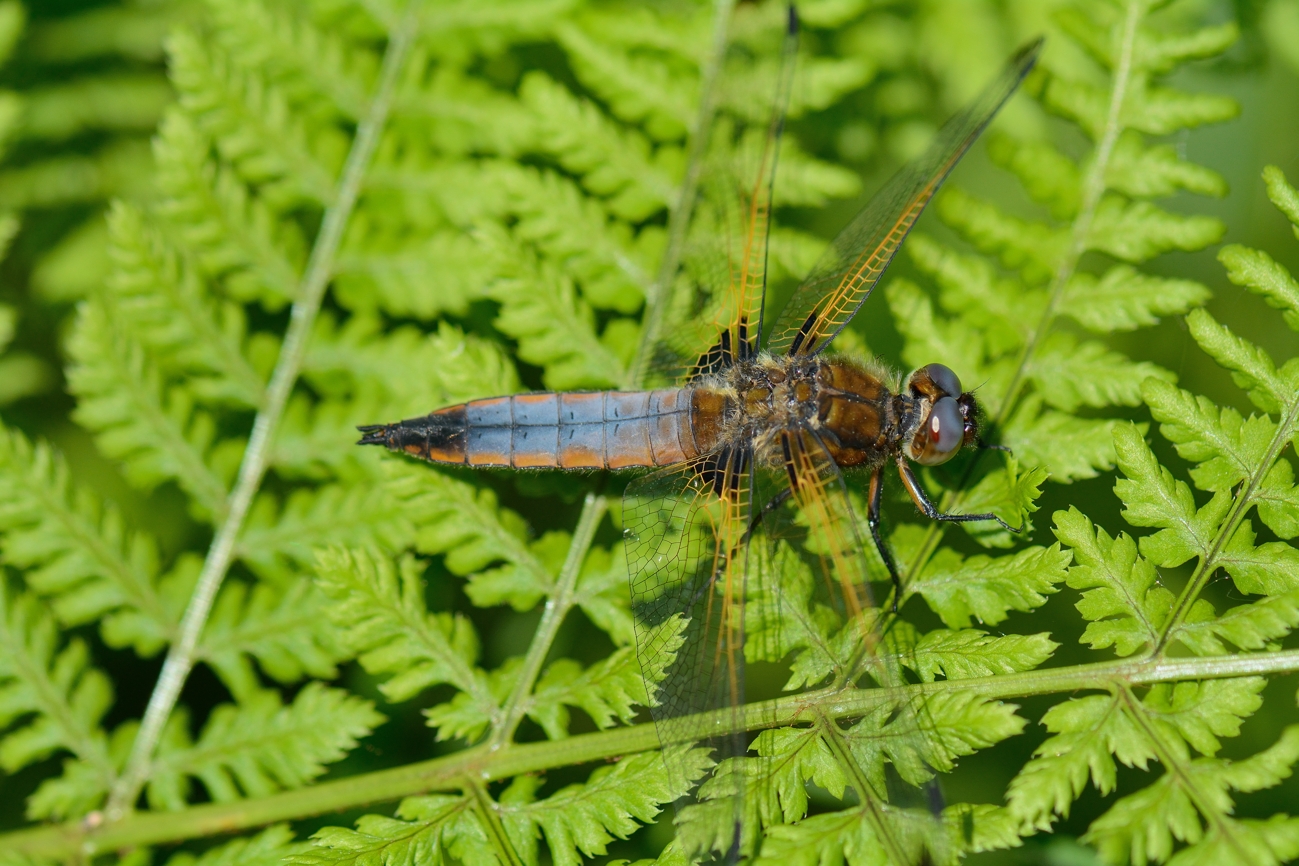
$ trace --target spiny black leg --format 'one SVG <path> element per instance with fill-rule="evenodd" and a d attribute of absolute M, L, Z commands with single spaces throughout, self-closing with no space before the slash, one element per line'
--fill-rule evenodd
<path fill-rule="evenodd" d="M 940 512 L 930 500 L 912 471 L 905 458 L 900 456 L 897 461 L 899 474 L 909 494 L 920 511 L 927 517 L 934 520 L 946 522 L 969 522 L 993 520 L 1007 530 L 1018 534 L 1023 531 L 1024 526 L 1012 527 L 998 516 L 992 513 L 962 514 L 949 514 Z"/>
<path fill-rule="evenodd" d="M 766 515 L 780 507 L 785 501 L 789 499 L 793 492 L 792 488 L 786 488 L 779 493 L 766 503 L 763 507 L 754 517 L 737 547 L 742 546 L 750 541 L 752 535 L 761 524 Z"/>
<path fill-rule="evenodd" d="M 883 480 L 883 465 L 873 471 L 869 485 L 868 498 L 868 525 L 875 545 L 889 573 L 894 589 L 892 612 L 897 614 L 902 590 L 899 571 L 881 534 L 881 507 Z"/>

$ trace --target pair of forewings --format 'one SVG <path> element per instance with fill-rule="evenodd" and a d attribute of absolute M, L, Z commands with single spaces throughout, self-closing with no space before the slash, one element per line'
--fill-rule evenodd
<path fill-rule="evenodd" d="M 780 459 L 763 464 L 749 448 L 730 448 L 636 478 L 627 487 L 623 514 L 639 655 L 645 669 L 653 711 L 663 744 L 705 743 L 732 781 L 698 789 L 698 797 L 715 800 L 713 837 L 699 844 L 732 858 L 753 850 L 759 829 L 745 799 L 762 796 L 733 781 L 763 775 L 735 770 L 741 760 L 754 760 L 747 732 L 764 724 L 754 707 L 746 707 L 746 661 L 779 662 L 791 652 L 824 653 L 832 659 L 822 686 L 851 686 L 867 675 L 881 685 L 903 682 L 902 663 L 889 664 L 884 647 L 889 617 L 872 605 L 867 551 L 841 472 L 813 430 L 770 430 L 767 445 Z M 676 283 L 678 324 L 656 349 L 652 368 L 682 384 L 702 371 L 714 371 L 752 356 L 761 340 L 777 157 L 796 56 L 796 30 L 792 13 L 773 106 L 765 123 L 751 124 L 723 109 L 713 123 L 681 268 Z M 944 125 L 928 150 L 893 177 L 837 238 L 793 294 L 770 329 L 762 349 L 774 355 L 821 353 L 855 315 L 941 183 L 1033 65 L 1040 43 L 1023 48 L 978 98 Z M 689 788 L 697 762 L 669 759 L 668 772 L 679 791 Z M 921 716 L 909 709 L 917 725 L 911 754 L 925 755 Z M 860 799 L 887 798 L 887 791 L 856 791 Z"/>

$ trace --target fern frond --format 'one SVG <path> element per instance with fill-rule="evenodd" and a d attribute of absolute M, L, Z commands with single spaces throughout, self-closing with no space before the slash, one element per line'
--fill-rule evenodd
<path fill-rule="evenodd" d="M 554 157 L 563 168 L 579 176 L 587 190 L 606 199 L 606 206 L 614 215 L 630 221 L 642 221 L 671 204 L 683 158 L 679 148 L 664 146 L 652 152 L 648 142 L 641 136 L 621 128 L 600 113 L 594 105 L 582 101 L 541 72 L 532 72 L 520 84 L 520 98 L 535 118 L 541 152 Z"/>
<path fill-rule="evenodd" d="M 150 132 L 173 97 L 168 84 L 153 73 L 109 73 L 56 85 L 31 89 L 24 94 L 23 120 L 20 132 L 25 138 L 57 142 L 94 130 L 133 133 Z"/>
<path fill-rule="evenodd" d="M 554 580 L 553 567 L 566 549 L 565 539 L 559 535 L 528 544 L 526 522 L 515 512 L 498 506 L 493 492 L 444 475 L 402 467 L 406 471 L 394 470 L 394 482 L 389 489 L 418 527 L 414 547 L 424 553 L 445 555 L 448 569 L 460 575 L 474 574 L 479 586 L 470 592 L 481 592 L 484 604 L 510 603 L 522 610 L 530 607 L 547 592 Z M 490 573 L 484 573 L 486 566 L 503 561 L 507 564 Z"/>
<path fill-rule="evenodd" d="M 680 26 L 674 27 L 664 16 L 640 15 L 639 20 L 648 31 L 636 34 L 636 45 L 629 45 L 626 40 L 610 39 L 611 34 L 629 36 L 627 22 L 610 20 L 623 16 L 590 13 L 556 27 L 555 34 L 580 81 L 607 104 L 614 115 L 625 122 L 641 125 L 650 136 L 661 141 L 675 141 L 683 138 L 693 121 L 694 109 L 690 95 L 693 69 L 681 62 L 691 53 L 699 52 L 699 32 L 692 33 Z M 671 45 L 673 50 L 665 54 L 643 50 L 651 46 L 661 49 Z"/>
<path fill-rule="evenodd" d="M 568 735 L 569 717 L 567 706 L 582 708 L 600 730 L 611 726 L 617 721 L 628 724 L 635 715 L 637 707 L 649 705 L 645 682 L 638 659 L 631 648 L 623 647 L 599 663 L 584 670 L 580 664 L 570 659 L 560 659 L 550 665 L 538 681 L 527 704 L 527 715 L 539 724 L 550 739 L 561 739 Z"/>
<path fill-rule="evenodd" d="M 79 814 L 95 806 L 116 778 L 118 763 L 101 723 L 113 701 L 113 690 L 109 678 L 92 665 L 86 644 L 77 638 L 60 648 L 59 633 L 54 618 L 35 597 L 0 587 L 0 766 L 9 774 L 58 752 L 70 752 L 74 759 L 65 762 L 65 778 L 47 780 L 28 803 L 28 816 L 36 819 Z"/>
<path fill-rule="evenodd" d="M 1064 581 L 1068 555 L 1054 544 L 1051 548 L 1033 546 L 1011 555 L 992 558 L 985 556 L 963 557 L 949 549 L 944 549 L 927 562 L 924 569 L 908 587 L 908 591 L 919 592 L 949 628 L 968 626 L 972 620 L 993 625 L 1003 621 L 1011 610 L 1031 610 L 1043 604 L 1047 595 L 1057 591 L 1059 583 Z M 908 550 L 921 541 L 920 533 L 916 527 L 900 527 L 894 538 L 900 550 Z"/>
<path fill-rule="evenodd" d="M 266 80 L 262 73 L 237 68 L 219 47 L 200 38 L 194 31 L 181 28 L 170 36 L 167 43 L 173 81 L 181 95 L 180 104 L 199 121 L 201 128 L 213 138 L 221 152 L 247 182 L 267 185 L 279 202 L 290 203 L 302 200 L 319 205 L 329 204 L 334 194 L 334 181 L 347 146 L 336 127 L 321 123 L 308 123 L 304 116 L 292 111 L 288 96 L 279 86 Z"/>
<path fill-rule="evenodd" d="M 536 862 L 536 841 L 543 833 L 553 862 L 576 865 L 585 857 L 603 855 L 609 842 L 629 836 L 639 825 L 653 820 L 666 805 L 686 793 L 668 779 L 662 756 L 652 753 L 625 758 L 613 766 L 596 769 L 583 784 L 567 786 L 542 800 L 534 799 L 542 780 L 536 777 L 520 776 L 500 796 L 501 821 L 515 849 L 529 862 Z M 686 767 L 685 784 L 689 784 L 711 763 L 706 750 L 683 746 L 670 747 L 672 765 Z"/>
<path fill-rule="evenodd" d="M 586 387 L 615 387 L 622 381 L 639 333 L 639 325 L 632 319 L 615 318 L 598 332 L 592 309 L 578 294 L 572 279 L 557 264 L 539 256 L 502 231 L 482 234 L 486 251 L 500 262 L 502 277 L 494 283 L 490 294 L 502 304 L 495 327 L 519 341 L 518 356 L 545 369 L 544 381 L 547 387 L 558 390 Z"/>
<path fill-rule="evenodd" d="M 450 796 L 429 796 L 405 803 L 398 813 L 400 818 L 369 814 L 358 820 L 356 831 L 335 827 L 324 828 L 314 835 L 315 846 L 290 858 L 290 862 L 304 866 L 416 866 L 423 863 L 438 866 L 449 861 L 448 853 L 465 851 L 460 836 L 482 836 L 467 798 Z M 487 863 L 492 860 L 489 850 Z"/>
<path fill-rule="evenodd" d="M 107 292 L 116 318 L 168 368 L 187 375 L 196 392 L 209 401 L 231 402 L 248 407 L 259 406 L 265 386 L 263 378 L 245 357 L 246 322 L 242 309 L 232 304 L 213 304 L 200 278 L 160 236 L 146 226 L 141 210 L 119 202 L 108 215 L 114 270 Z"/>
<path fill-rule="evenodd" d="M 297 575 L 312 567 L 317 549 L 333 544 L 344 545 L 378 544 L 386 549 L 398 550 L 413 536 L 414 528 L 409 517 L 385 489 L 366 479 L 357 484 L 323 484 L 316 487 L 297 489 L 281 504 L 270 493 L 263 493 L 254 505 L 238 544 L 238 555 L 264 582 L 281 586 L 293 582 Z M 356 521 L 357 514 L 366 514 L 370 519 L 364 522 Z"/>
<path fill-rule="evenodd" d="M 1113 466 L 1114 456 L 1107 434 L 1113 422 L 1075 415 L 1080 406 L 1099 408 L 1140 403 L 1139 382 L 1151 376 L 1172 380 L 1172 374 L 1125 358 L 1096 340 L 1081 340 L 1055 327 L 1061 316 L 1069 316 L 1097 335 L 1151 325 L 1162 315 L 1180 314 L 1207 298 L 1207 289 L 1189 281 L 1150 277 L 1123 263 L 1095 275 L 1078 268 L 1084 252 L 1102 253 L 1125 262 L 1141 262 L 1167 251 L 1199 249 L 1219 239 L 1224 227 L 1214 218 L 1170 213 L 1150 200 L 1184 190 L 1210 195 L 1224 195 L 1226 185 L 1216 173 L 1183 160 L 1165 145 L 1147 146 L 1144 137 L 1229 119 L 1239 110 L 1231 100 L 1216 96 L 1178 93 L 1156 83 L 1185 60 L 1222 53 L 1238 35 L 1233 24 L 1179 32 L 1154 23 L 1149 3 L 1099 3 L 1063 11 L 1058 20 L 1068 37 L 1085 50 L 1109 81 L 1053 67 L 1050 53 L 1040 98 L 1045 109 L 1077 123 L 1095 145 L 1088 159 L 1079 163 L 1050 144 L 995 134 L 988 145 L 993 160 L 1016 175 L 1032 198 L 1050 208 L 1055 221 L 1019 218 L 959 190 L 948 190 L 937 202 L 938 215 L 976 248 L 997 256 L 1013 278 L 1000 277 L 985 265 L 916 237 L 907 247 L 916 263 L 936 281 L 943 312 L 964 318 L 962 333 L 968 335 L 971 316 L 982 325 L 980 337 L 954 342 L 913 285 L 896 281 L 887 295 L 908 340 L 903 356 L 912 364 L 929 363 L 937 343 L 966 347 L 954 357 L 960 371 L 986 383 L 979 393 L 1004 442 L 1031 465 L 1043 465 L 1057 482 L 1090 477 Z M 1059 432 L 1071 437 L 1067 447 L 1052 434 Z"/>
<path fill-rule="evenodd" d="M 350 655 L 341 647 L 328 615 L 328 601 L 310 579 L 300 577 L 290 583 L 249 585 L 229 580 L 223 587 L 198 650 L 198 657 L 213 668 L 235 697 L 241 700 L 258 689 L 260 683 L 250 664 L 253 659 L 264 673 L 280 683 L 294 683 L 308 676 L 329 681 L 337 675 L 336 665 Z"/>
<path fill-rule="evenodd" d="M 189 739 L 186 713 L 176 713 L 164 736 L 151 773 L 147 793 L 151 806 L 161 809 L 181 809 L 190 796 L 190 779 L 200 781 L 210 799 L 220 802 L 302 786 L 324 772 L 327 764 L 337 761 L 384 720 L 370 702 L 314 682 L 300 691 L 291 704 L 284 705 L 274 691 L 261 691 L 246 695 L 239 705 L 221 705 L 213 710 L 196 742 Z"/>
<path fill-rule="evenodd" d="M 168 385 L 137 342 L 122 332 L 104 304 L 92 302 L 82 308 L 67 349 L 75 364 L 68 370 L 69 387 L 78 397 L 77 420 L 99 433 L 100 446 L 108 455 L 124 460 L 129 477 L 145 488 L 166 480 L 174 480 L 192 497 L 196 507 L 209 516 L 218 516 L 224 511 L 227 496 L 226 477 L 235 468 L 213 451 L 216 431 L 211 415 L 195 408 L 191 392 Z M 225 472 L 219 472 L 212 463 L 224 461 Z"/>
<path fill-rule="evenodd" d="M 316 847 L 290 860 L 303 866 L 335 864 L 350 866 L 412 866 L 416 864 L 454 862 L 538 862 L 538 840 L 544 836 L 553 862 L 575 864 L 585 857 L 603 854 L 612 839 L 623 838 L 659 814 L 663 807 L 684 793 L 669 782 L 658 754 L 627 757 L 613 766 L 596 769 L 584 784 L 570 785 L 539 801 L 535 795 L 545 780 L 532 776 L 520 776 L 494 803 L 483 794 L 458 796 L 438 795 L 405 799 L 393 819 L 371 814 L 359 820 L 355 831 L 329 827 L 315 834 Z M 699 771 L 709 762 L 704 750 L 673 746 L 675 760 Z"/>
<path fill-rule="evenodd" d="M 498 703 L 484 672 L 475 666 L 479 649 L 478 640 L 471 624 L 460 615 L 428 613 L 424 605 L 422 584 L 415 561 L 407 557 L 396 570 L 388 559 L 367 552 L 335 550 L 321 555 L 319 569 L 321 590 L 334 601 L 328 613 L 345 640 L 369 672 L 389 677 L 380 688 L 391 701 L 406 700 L 433 685 L 447 683 L 467 694 L 490 717 Z"/>
<path fill-rule="evenodd" d="M 29 587 L 51 598 L 52 609 L 62 622 L 74 625 L 89 622 L 124 606 L 143 613 L 165 628 L 174 624 L 176 615 L 159 591 L 160 565 L 156 541 L 147 534 L 129 531 L 119 510 L 102 505 L 89 490 L 74 488 L 67 465 L 48 445 L 31 443 L 17 431 L 6 431 L 0 441 L 0 523 L 5 531 L 3 546 L 6 561 L 25 570 L 24 578 Z"/>
<path fill-rule="evenodd" d="M 307 850 L 309 843 L 295 842 L 292 831 L 284 825 L 275 825 L 251 837 L 235 839 L 210 849 L 197 856 L 189 852 L 180 852 L 168 859 L 167 866 L 274 866 Z"/>
<path fill-rule="evenodd" d="M 216 39 L 232 60 L 245 70 L 263 73 L 291 95 L 295 103 L 311 106 L 312 113 L 331 111 L 348 120 L 357 120 L 364 114 L 378 71 L 373 53 L 358 50 L 346 40 L 317 26 L 308 15 L 266 5 L 255 0 L 209 0 L 207 21 L 216 32 Z"/>
<path fill-rule="evenodd" d="M 1114 487 L 1129 525 L 1157 530 L 1135 541 L 1123 533 L 1114 539 L 1074 509 L 1055 514 L 1057 536 L 1074 550 L 1069 584 L 1085 591 L 1077 607 L 1090 622 L 1082 641 L 1126 656 L 1144 648 L 1153 655 L 1176 641 L 1192 653 L 1215 655 L 1270 646 L 1299 625 L 1299 552 L 1285 541 L 1258 542 L 1248 511 L 1286 527 L 1285 507 L 1293 469 L 1280 455 L 1299 429 L 1299 393 L 1286 380 L 1292 361 L 1278 369 L 1266 352 L 1232 333 L 1199 309 L 1187 318 L 1200 347 L 1237 375 L 1233 378 L 1265 414 L 1248 417 L 1158 379 L 1146 379 L 1141 389 L 1164 436 L 1191 465 L 1191 482 L 1211 497 L 1199 506 L 1191 486 L 1160 465 L 1134 424 L 1118 424 L 1114 430 L 1115 451 L 1123 476 Z M 1250 791 L 1280 783 L 1298 756 L 1291 730 L 1272 748 L 1237 763 L 1214 758 L 1223 738 L 1237 735 L 1242 720 L 1262 706 L 1263 678 L 1245 677 L 1156 685 L 1139 701 L 1122 682 L 1111 683 L 1109 695 L 1070 699 L 1049 711 L 1043 721 L 1054 734 L 1010 785 L 1010 808 L 1028 827 L 1049 828 L 1054 815 L 1064 815 L 1089 779 L 1102 794 L 1116 786 L 1115 762 L 1144 768 L 1151 759 L 1162 763 L 1168 772 L 1149 786 L 1120 800 L 1092 824 L 1085 837 L 1111 859 L 1208 862 L 1226 850 L 1256 852 L 1263 862 L 1280 862 L 1293 843 L 1292 819 L 1245 823 L 1232 817 L 1232 791 Z M 1287 291 L 1294 280 L 1270 259 L 1238 246 L 1219 254 L 1232 280 L 1286 311 L 1299 310 L 1299 294 Z M 1225 570 L 1239 592 L 1260 598 L 1237 603 L 1220 614 L 1203 594 L 1212 574 Z M 1178 596 L 1161 586 L 1156 568 L 1178 566 L 1195 559 L 1194 570 Z M 1273 194 L 1285 201 L 1288 187 L 1273 174 Z M 1144 828 L 1138 835 L 1127 830 L 1135 820 Z M 1299 329 L 1299 317 L 1286 320 Z"/>
<path fill-rule="evenodd" d="M 243 300 L 256 299 L 273 309 L 293 300 L 305 258 L 305 243 L 298 228 L 290 221 L 280 220 L 263 197 L 251 193 L 229 166 L 216 166 L 209 158 L 211 140 L 200 131 L 190 114 L 173 110 L 164 116 L 154 148 L 162 199 L 157 204 L 159 223 L 183 243 L 204 269 L 205 275 L 220 276 L 232 295 Z"/>

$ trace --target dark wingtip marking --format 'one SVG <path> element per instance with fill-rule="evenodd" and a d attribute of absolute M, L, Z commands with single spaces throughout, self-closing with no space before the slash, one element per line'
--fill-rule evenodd
<path fill-rule="evenodd" d="M 797 9 L 795 5 L 791 3 L 788 7 L 788 20 L 787 24 L 788 30 L 789 35 L 795 35 L 799 32 L 800 24 Z"/>

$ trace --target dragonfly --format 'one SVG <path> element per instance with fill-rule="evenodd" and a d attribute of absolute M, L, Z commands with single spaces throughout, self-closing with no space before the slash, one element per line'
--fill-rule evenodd
<path fill-rule="evenodd" d="M 680 757 L 668 761 L 681 791 L 695 787 L 694 803 L 678 809 L 678 825 L 696 830 L 689 848 L 730 862 L 755 854 L 778 799 L 760 797 L 761 772 L 745 767 L 744 758 L 770 756 L 779 747 L 747 733 L 757 725 L 746 708 L 746 663 L 799 655 L 804 686 L 835 690 L 870 681 L 886 687 L 905 683 L 904 662 L 889 661 L 887 626 L 903 590 L 897 565 L 880 529 L 885 474 L 895 472 L 917 509 L 929 519 L 951 522 L 990 521 L 1019 532 L 994 513 L 944 513 L 933 503 L 912 467 L 945 464 L 965 447 L 982 445 L 980 404 L 952 369 L 937 361 L 900 378 L 879 364 L 862 364 L 827 351 L 857 314 L 938 188 L 1034 65 L 1042 41 L 1022 47 L 978 97 L 943 126 L 929 148 L 890 179 L 840 234 L 797 288 L 769 328 L 763 318 L 777 157 L 796 55 L 797 19 L 791 9 L 771 112 L 750 136 L 741 119 L 712 130 L 726 159 L 706 163 L 680 283 L 689 299 L 709 301 L 715 312 L 696 314 L 657 348 L 653 365 L 664 385 L 650 390 L 524 393 L 473 400 L 400 422 L 360 426 L 361 441 L 437 464 L 534 470 L 642 470 L 626 487 L 622 512 L 637 642 L 662 743 L 707 743 L 716 769 L 700 784 L 698 766 Z M 915 733 L 909 746 L 901 731 L 922 727 L 923 709 L 891 707 L 869 724 L 892 733 L 892 745 L 877 745 L 856 781 L 858 801 L 887 804 L 898 781 L 921 792 L 907 831 L 878 825 L 874 836 L 896 862 L 941 862 L 935 841 L 947 831 L 923 818 L 933 812 L 934 795 L 924 792 L 942 759 Z M 865 476 L 865 528 L 893 587 L 891 606 L 873 604 L 871 565 L 845 472 Z M 690 323 L 705 322 L 712 343 L 689 359 Z"/>

